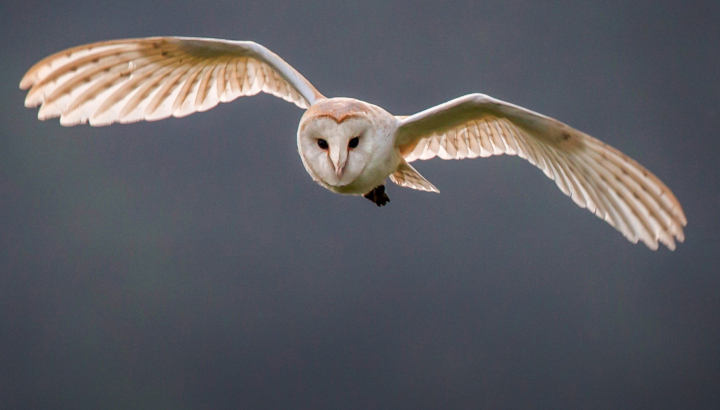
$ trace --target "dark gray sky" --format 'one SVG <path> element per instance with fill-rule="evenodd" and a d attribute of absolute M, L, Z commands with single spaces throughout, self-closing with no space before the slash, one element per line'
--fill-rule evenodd
<path fill-rule="evenodd" d="M 561 1 L 405 2 L 173 1 L 23 1 L 0 4 L 0 347 L 0 409 L 451 408 L 720 408 L 720 165 L 720 6 L 717 1 Z M 38 122 L 36 109 L 25 109 L 18 81 L 34 62 L 61 49 L 93 41 L 155 35 L 201 36 L 257 41 L 284 57 L 326 95 L 362 98 L 398 114 L 410 114 L 466 93 L 482 92 L 557 118 L 624 151 L 659 176 L 676 194 L 688 215 L 687 239 L 674 253 L 630 244 L 614 229 L 568 199 L 538 169 L 515 157 L 417 163 L 417 168 L 443 192 L 436 195 L 387 185 L 392 202 L 381 210 L 363 198 L 338 196 L 316 185 L 305 172 L 296 151 L 295 132 L 302 110 L 271 96 L 245 98 L 187 118 L 100 128 L 60 126 L 57 120 Z"/>

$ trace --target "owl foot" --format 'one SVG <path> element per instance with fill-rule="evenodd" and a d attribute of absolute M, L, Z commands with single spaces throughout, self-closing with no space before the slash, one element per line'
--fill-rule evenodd
<path fill-rule="evenodd" d="M 363 196 L 371 201 L 380 207 L 386 205 L 390 201 L 388 196 L 385 192 L 385 188 L 384 185 L 380 185 L 369 192 L 363 195 Z"/>

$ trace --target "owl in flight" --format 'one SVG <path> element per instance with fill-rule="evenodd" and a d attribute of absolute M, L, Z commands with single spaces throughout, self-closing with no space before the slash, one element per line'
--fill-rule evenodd
<path fill-rule="evenodd" d="M 389 201 L 384 186 L 386 178 L 401 186 L 431 192 L 440 192 L 409 164 L 415 160 L 476 158 L 503 154 L 520 156 L 539 168 L 578 205 L 591 211 L 614 227 L 635 244 L 639 239 L 654 251 L 660 242 L 672 250 L 676 240 L 682 242 L 687 221 L 680 204 L 671 191 L 655 176 L 631 158 L 596 139 L 554 119 L 482 94 L 469 94 L 409 116 L 396 116 L 375 105 L 352 98 L 327 98 L 290 65 L 262 45 L 252 42 L 197 38 L 156 37 L 100 42 L 68 49 L 47 57 L 33 66 L 20 81 L 20 89 L 30 89 L 25 101 L 27 107 L 41 106 L 37 115 L 40 120 L 56 117 L 66 126 L 89 122 L 94 126 L 178 117 L 211 109 L 219 103 L 264 92 L 277 96 L 306 110 L 300 121 L 297 136 L 298 150 L 306 171 L 319 184 L 335 193 L 362 195 L 381 207 Z"/>

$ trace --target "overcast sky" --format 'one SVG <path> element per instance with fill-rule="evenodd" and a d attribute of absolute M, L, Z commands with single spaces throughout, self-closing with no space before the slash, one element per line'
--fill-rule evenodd
<path fill-rule="evenodd" d="M 716 1 L 518 1 L 448 2 L 209 1 L 23 1 L 0 4 L 0 347 L 0 409 L 469 408 L 720 408 L 720 164 L 720 4 Z M 316 185 L 303 169 L 294 140 L 301 109 L 269 95 L 244 98 L 186 118 L 128 125 L 61 127 L 57 120 L 38 122 L 36 109 L 25 109 L 18 84 L 25 71 L 41 58 L 68 47 L 101 40 L 152 35 L 198 36 L 257 41 L 282 56 L 327 96 L 348 96 L 375 103 L 398 115 L 410 114 L 464 94 L 481 92 L 557 118 L 622 150 L 652 171 L 674 191 L 687 215 L 686 241 L 673 252 L 631 244 L 613 228 L 569 200 L 542 172 L 517 157 L 416 163 L 417 169 L 443 192 L 437 195 L 386 185 L 392 203 L 381 209 L 362 198 L 336 195 Z"/>

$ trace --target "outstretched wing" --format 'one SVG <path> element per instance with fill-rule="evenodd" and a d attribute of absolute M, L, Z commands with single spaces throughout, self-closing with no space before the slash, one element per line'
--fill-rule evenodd
<path fill-rule="evenodd" d="M 617 229 L 632 242 L 643 241 L 650 249 L 657 249 L 659 241 L 672 250 L 675 246 L 675 240 L 682 242 L 684 238 L 683 228 L 687 221 L 680 204 L 670 190 L 655 176 L 635 161 L 617 150 L 592 137 L 551 118 L 481 94 L 470 94 L 402 119 L 396 135 L 396 143 L 407 163 L 419 159 L 425 160 L 438 156 L 443 159 L 463 159 L 505 154 L 520 156 L 539 168 L 581 207 L 588 209 Z"/>
<path fill-rule="evenodd" d="M 24 104 L 28 107 L 41 106 L 37 117 L 42 120 L 59 116 L 62 125 L 73 125 L 87 122 L 96 126 L 118 122 L 125 123 L 143 120 L 158 120 L 171 116 L 180 117 L 212 108 L 220 102 L 227 102 L 241 96 L 255 95 L 262 90 L 306 109 L 323 96 L 298 72 L 278 56 L 263 46 L 253 42 L 229 41 L 213 39 L 171 37 L 147 38 L 119 40 L 94 43 L 65 50 L 43 59 L 32 67 L 20 82 L 20 89 L 30 88 Z"/>

